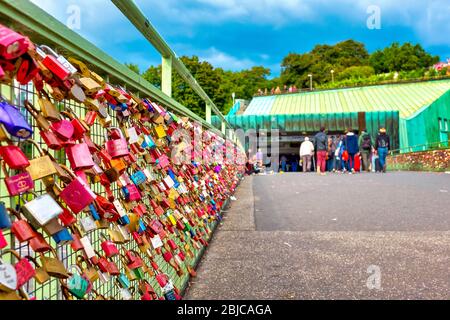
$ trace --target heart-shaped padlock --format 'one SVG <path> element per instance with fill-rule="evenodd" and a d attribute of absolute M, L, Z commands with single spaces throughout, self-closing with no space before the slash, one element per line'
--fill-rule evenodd
<path fill-rule="evenodd" d="M 17 286 L 17 276 L 16 271 L 13 265 L 6 263 L 2 263 L 0 259 L 0 290 L 5 291 L 11 291 L 16 290 Z"/>
<path fill-rule="evenodd" d="M 74 128 L 71 122 L 63 119 L 63 120 L 58 121 L 51 124 L 51 129 L 62 139 L 67 140 L 71 139 L 74 134 Z"/>

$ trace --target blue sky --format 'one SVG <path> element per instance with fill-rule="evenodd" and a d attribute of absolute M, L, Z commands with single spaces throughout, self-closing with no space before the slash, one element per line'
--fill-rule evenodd
<path fill-rule="evenodd" d="M 136 0 L 137 4 L 178 55 L 196 55 L 218 67 L 230 70 L 237 70 L 249 68 L 255 65 L 263 65 L 272 69 L 274 76 L 279 73 L 281 59 L 290 52 L 304 53 L 311 50 L 315 44 L 322 43 L 332 44 L 347 39 L 354 39 L 365 43 L 369 51 L 384 47 L 395 41 L 402 42 L 408 41 L 421 44 L 429 51 L 444 60 L 450 57 L 450 2 L 446 0 L 333 0 Z M 136 62 L 143 71 L 149 66 L 159 64 L 161 59 L 158 54 L 123 16 L 119 10 L 108 0 L 31 0 L 65 24 L 70 15 L 67 10 L 73 4 L 80 8 L 80 29 L 76 31 L 121 62 Z M 380 8 L 381 29 L 370 30 L 367 26 L 368 7 L 374 5 Z"/>

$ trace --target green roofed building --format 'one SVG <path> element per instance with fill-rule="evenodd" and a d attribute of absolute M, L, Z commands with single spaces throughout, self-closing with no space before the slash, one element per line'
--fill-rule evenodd
<path fill-rule="evenodd" d="M 227 117 L 228 122 L 237 128 L 250 129 L 280 129 L 282 140 L 290 145 L 284 145 L 284 152 L 294 152 L 302 136 L 311 135 L 318 131 L 321 126 L 325 126 L 330 134 L 337 134 L 342 133 L 348 128 L 358 131 L 366 128 L 374 137 L 380 127 L 385 127 L 392 138 L 393 148 L 405 151 L 425 149 L 437 144 L 445 145 L 449 139 L 450 123 L 450 79 L 410 83 L 382 85 L 296 93 L 268 96 L 260 96 L 254 97 L 245 110 L 241 110 Z M 292 137 L 291 141 L 286 137 Z"/>

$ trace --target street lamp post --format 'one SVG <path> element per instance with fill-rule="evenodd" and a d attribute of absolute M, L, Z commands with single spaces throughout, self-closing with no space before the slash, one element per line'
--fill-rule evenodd
<path fill-rule="evenodd" d="M 313 84 L 312 79 L 313 81 L 313 76 L 314 75 L 310 74 L 308 76 L 310 79 L 310 89 L 312 92 L 313 88 Z"/>
<path fill-rule="evenodd" d="M 331 69 L 332 83 L 334 83 L 334 72 L 336 71 L 332 70 Z"/>
<path fill-rule="evenodd" d="M 236 95 L 234 91 L 232 94 L 233 104 L 233 108 L 235 104 L 235 97 Z"/>

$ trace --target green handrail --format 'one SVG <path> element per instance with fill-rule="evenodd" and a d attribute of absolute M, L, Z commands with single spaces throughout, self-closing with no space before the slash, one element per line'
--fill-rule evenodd
<path fill-rule="evenodd" d="M 206 103 L 208 105 L 210 105 L 215 114 L 230 128 L 232 128 L 218 108 L 206 93 L 179 58 L 149 21 L 138 7 L 133 0 L 111 0 L 117 7 L 141 33 L 160 53 L 163 57 L 172 59 L 172 62 L 175 69 L 184 80 Z"/>
<path fill-rule="evenodd" d="M 37 43 L 45 43 L 54 47 L 59 52 L 65 55 L 74 56 L 86 62 L 90 68 L 99 74 L 104 75 L 108 75 L 111 82 L 124 85 L 129 89 L 135 91 L 143 96 L 151 97 L 169 109 L 179 113 L 201 123 L 205 128 L 209 129 L 222 136 L 224 135 L 218 130 L 199 116 L 167 95 L 140 76 L 73 31 L 40 8 L 28 0 L 0 0 L 0 17 L 2 22 L 13 26 L 15 30 L 20 31 L 30 36 L 33 41 Z"/>

